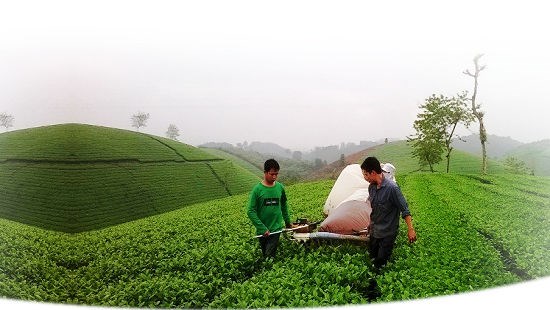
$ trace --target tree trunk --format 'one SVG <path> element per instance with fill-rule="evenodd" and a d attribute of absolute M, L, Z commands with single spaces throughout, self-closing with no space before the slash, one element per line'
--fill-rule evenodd
<path fill-rule="evenodd" d="M 475 70 L 474 74 L 470 73 L 469 70 L 464 71 L 464 73 L 474 78 L 474 90 L 471 101 L 472 103 L 472 110 L 475 117 L 477 118 L 480 125 L 480 129 L 479 136 L 481 144 L 482 150 L 482 174 L 487 174 L 487 158 L 486 147 L 487 135 L 483 120 L 484 113 L 477 110 L 476 101 L 478 82 L 479 73 L 487 67 L 483 66 L 479 67 L 478 60 L 484 54 L 480 54 L 474 58 Z"/>
<path fill-rule="evenodd" d="M 486 146 L 487 136 L 485 128 L 482 119 L 480 121 L 480 138 L 482 149 L 482 173 L 485 174 L 487 173 L 487 157 Z"/>

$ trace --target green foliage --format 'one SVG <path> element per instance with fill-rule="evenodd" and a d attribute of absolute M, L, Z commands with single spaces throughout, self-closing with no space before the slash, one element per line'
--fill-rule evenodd
<path fill-rule="evenodd" d="M 420 135 L 416 138 L 413 138 L 409 140 L 413 149 L 411 155 L 414 157 L 418 158 L 418 162 L 421 168 L 422 169 L 428 166 L 431 172 L 434 172 L 434 165 L 438 163 L 442 160 L 443 149 L 440 140 L 432 139 L 427 136 Z"/>
<path fill-rule="evenodd" d="M 442 95 L 439 96 L 433 95 L 426 100 L 420 107 L 423 111 L 417 115 L 417 119 L 413 125 L 416 131 L 416 135 L 408 139 L 413 148 L 412 155 L 418 159 L 421 167 L 428 165 L 433 173 L 433 165 L 441 161 L 443 153 L 446 152 L 447 162 L 447 172 L 449 172 L 450 155 L 452 150 L 451 144 L 457 125 L 461 123 L 467 126 L 473 121 L 474 117 L 467 107 L 466 100 L 467 93 L 463 92 L 455 97 L 449 98 Z"/>
<path fill-rule="evenodd" d="M 48 229 L 69 232 L 78 232 L 101 228 L 180 208 L 187 205 L 246 192 L 260 179 L 231 162 L 176 141 L 164 138 L 110 128 L 73 124 L 67 124 L 16 131 L 0 135 L 0 213 L 1 217 Z"/>
<path fill-rule="evenodd" d="M 548 205 L 548 197 L 543 196 L 550 188 L 550 179 L 527 178 L 514 181 L 512 176 L 504 175 L 479 177 L 471 174 L 462 175 L 450 174 L 421 174 L 407 175 L 401 183 L 413 214 L 413 219 L 419 238 L 417 244 L 408 246 L 406 238 L 400 238 L 395 252 L 396 258 L 392 263 L 381 284 L 384 300 L 425 297 L 491 287 L 519 281 L 526 279 L 509 270 L 509 258 L 498 251 L 504 249 L 511 253 L 511 258 L 531 279 L 550 274 L 549 253 L 545 250 L 549 241 L 548 234 L 550 215 L 546 207 L 541 208 L 541 204 Z M 401 236 L 405 236 L 405 225 L 401 225 Z M 539 184 L 528 192 L 523 189 Z"/>
<path fill-rule="evenodd" d="M 186 208 L 95 231 L 71 234 L 48 231 L 0 219 L 0 296 L 30 300 L 107 306 L 194 308 L 230 308 L 313 307 L 402 300 L 467 292 L 550 275 L 550 207 L 549 200 L 550 178 L 505 174 L 480 176 L 476 174 L 410 173 L 401 175 L 400 185 L 409 203 L 418 237 L 416 244 L 409 245 L 406 236 L 406 225 L 401 225 L 396 247 L 390 261 L 381 273 L 375 273 L 371 268 L 365 247 L 348 243 L 311 245 L 307 247 L 292 242 L 283 236 L 276 260 L 261 261 L 258 240 L 253 238 L 254 230 L 245 213 L 248 195 L 244 194 L 191 205 Z M 322 207 L 334 181 L 321 181 L 287 186 L 292 218 L 322 219 Z M 376 298 L 367 295 L 368 283 L 375 280 L 382 295 Z"/>

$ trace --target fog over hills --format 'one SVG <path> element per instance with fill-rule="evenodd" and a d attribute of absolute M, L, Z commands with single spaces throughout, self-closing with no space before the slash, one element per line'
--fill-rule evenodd
<path fill-rule="evenodd" d="M 390 138 L 374 141 L 360 141 L 358 144 L 353 142 L 342 142 L 337 145 L 333 145 L 317 146 L 310 150 L 305 152 L 290 149 L 272 142 L 258 142 L 258 141 L 238 143 L 235 145 L 225 142 L 211 142 L 199 145 L 201 147 L 223 149 L 229 150 L 233 148 L 237 148 L 262 154 L 269 155 L 276 157 L 314 161 L 318 159 L 325 161 L 328 163 L 338 160 L 342 155 L 346 156 L 377 145 L 400 140 L 396 138 Z"/>
<path fill-rule="evenodd" d="M 487 140 L 487 151 L 488 157 L 494 158 L 498 158 L 503 157 L 507 153 L 512 150 L 524 144 L 510 137 L 504 137 L 496 135 L 488 135 Z M 462 136 L 460 140 L 456 139 L 453 141 L 452 146 L 456 149 L 482 156 L 481 155 L 481 146 L 478 134 L 471 134 L 471 135 L 463 137 Z"/>
<path fill-rule="evenodd" d="M 263 142 L 239 143 L 236 145 L 224 142 L 212 142 L 201 145 L 201 147 L 213 148 L 229 150 L 233 149 L 254 152 L 279 158 L 311 161 L 312 162 L 322 160 L 326 165 L 340 160 L 342 156 L 346 157 L 373 147 L 386 144 L 386 140 L 379 140 L 377 141 L 362 141 L 358 144 L 354 143 L 342 143 L 338 145 L 318 146 L 307 152 L 295 151 L 271 142 Z M 495 135 L 489 135 L 487 145 L 488 158 L 495 160 L 502 160 L 508 157 L 515 157 L 534 170 L 535 175 L 550 175 L 550 139 L 529 143 L 523 143 L 510 137 L 506 137 Z M 455 150 L 466 152 L 477 156 L 481 156 L 481 146 L 477 134 L 474 134 L 453 140 L 453 146 Z M 405 141 L 401 139 L 388 139 L 387 143 L 398 141 Z"/>
<path fill-rule="evenodd" d="M 317 146 L 307 152 L 297 151 L 272 142 L 258 142 L 258 141 L 238 143 L 235 145 L 225 142 L 211 142 L 200 145 L 200 147 L 226 149 L 235 147 L 264 154 L 288 158 L 308 160 L 322 159 L 330 163 L 339 159 L 341 155 L 347 156 L 371 147 L 389 142 L 399 141 L 403 139 L 392 138 L 387 140 L 365 141 L 360 141 L 359 144 L 351 142 L 343 142 L 337 145 L 329 145 Z M 506 154 L 519 147 L 526 144 L 512 138 L 495 135 L 488 135 L 487 150 L 489 158 L 498 159 L 504 157 Z M 459 140 L 455 139 L 452 145 L 455 149 L 481 156 L 481 147 L 478 134 L 473 134 L 468 136 L 463 137 Z"/>

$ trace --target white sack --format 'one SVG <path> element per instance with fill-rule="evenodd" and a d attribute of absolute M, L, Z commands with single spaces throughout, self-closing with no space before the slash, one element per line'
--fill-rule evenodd
<path fill-rule="evenodd" d="M 340 174 L 330 192 L 323 209 L 323 213 L 328 216 L 332 209 L 336 208 L 345 200 L 349 200 L 348 198 L 352 195 L 359 193 L 356 195 L 364 195 L 363 190 L 368 189 L 369 183 L 364 178 L 359 164 L 352 164 L 347 166 L 346 166 Z M 365 199 L 368 197 L 368 190 Z"/>

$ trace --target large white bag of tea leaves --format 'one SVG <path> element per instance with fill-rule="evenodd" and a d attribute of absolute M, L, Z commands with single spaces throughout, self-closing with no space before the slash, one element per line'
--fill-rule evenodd
<path fill-rule="evenodd" d="M 367 229 L 370 223 L 370 215 L 372 211 L 369 201 L 349 200 L 343 202 L 331 211 L 325 220 L 320 224 L 319 231 L 343 234 L 354 234 L 360 231 Z"/>

